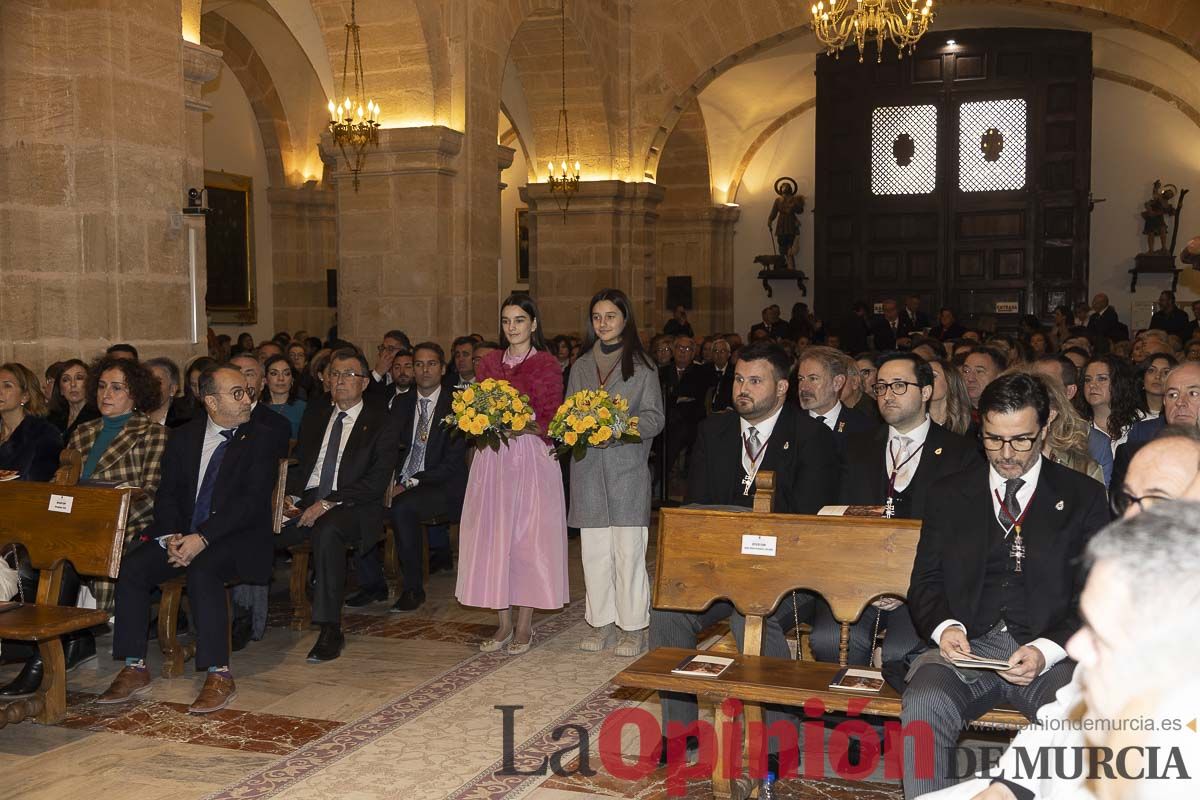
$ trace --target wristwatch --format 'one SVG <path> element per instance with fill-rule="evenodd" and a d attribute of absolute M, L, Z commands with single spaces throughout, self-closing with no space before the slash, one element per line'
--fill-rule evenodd
<path fill-rule="evenodd" d="M 320 501 L 323 511 L 327 511 L 329 510 L 337 505 L 337 503 L 324 500 Z"/>

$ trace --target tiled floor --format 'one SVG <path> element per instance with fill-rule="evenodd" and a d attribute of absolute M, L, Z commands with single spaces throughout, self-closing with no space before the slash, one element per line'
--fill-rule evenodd
<path fill-rule="evenodd" d="M 119 666 L 106 657 L 112 642 L 106 635 L 97 642 L 102 656 L 69 675 L 69 715 L 59 726 L 45 727 L 27 722 L 0 729 L 0 798 L 31 800 L 90 797 L 189 800 L 203 798 L 414 798 L 578 800 L 588 797 L 661 798 L 668 796 L 664 769 L 637 781 L 616 779 L 602 769 L 598 732 L 602 721 L 615 710 L 639 707 L 658 716 L 656 696 L 617 689 L 608 682 L 629 660 L 579 651 L 578 642 L 585 631 L 578 541 L 571 541 L 571 605 L 559 614 L 538 614 L 534 648 L 522 657 L 479 653 L 476 645 L 494 629 L 493 613 L 459 606 L 453 598 L 454 575 L 438 574 L 427 585 L 429 600 L 417 614 L 389 615 L 386 603 L 345 614 L 348 643 L 341 659 L 313 666 L 303 659 L 317 634 L 286 629 L 285 581 L 279 580 L 267 636 L 233 657 L 238 695 L 229 709 L 203 717 L 185 712 L 204 680 L 198 673 L 172 680 L 156 679 L 148 693 L 127 706 L 98 706 L 90 701 L 106 687 Z M 899 798 L 895 784 L 792 781 L 780 784 L 780 798 Z M 601 772 L 589 778 L 578 774 L 578 731 L 588 731 L 591 766 Z M 551 757 L 573 774 L 527 774 Z M 707 780 L 688 784 L 687 798 L 710 797 Z M 632 733 L 621 739 L 622 753 L 635 750 Z M 0 667 L 0 680 L 8 681 L 17 667 Z M 150 667 L 157 671 L 162 663 L 152 650 Z M 511 764 L 505 758 L 505 738 L 511 743 Z M 504 713 L 511 714 L 511 730 L 505 732 Z"/>

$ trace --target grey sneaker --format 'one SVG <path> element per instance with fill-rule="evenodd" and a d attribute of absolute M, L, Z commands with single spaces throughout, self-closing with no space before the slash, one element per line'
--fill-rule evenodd
<path fill-rule="evenodd" d="M 615 649 L 615 655 L 623 657 L 631 657 L 638 656 L 646 652 L 648 643 L 647 628 L 634 631 L 622 631 Z"/>
<path fill-rule="evenodd" d="M 593 652 L 603 651 L 614 644 L 617 640 L 618 631 L 614 622 L 598 628 L 594 627 L 580 641 L 580 649 L 584 651 Z"/>

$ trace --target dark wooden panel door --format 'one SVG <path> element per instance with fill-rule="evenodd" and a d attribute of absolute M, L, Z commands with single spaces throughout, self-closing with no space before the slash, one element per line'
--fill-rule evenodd
<path fill-rule="evenodd" d="M 1087 286 L 1088 198 L 1090 183 L 1091 42 L 1088 34 L 1060 31 L 1006 29 L 941 32 L 927 37 L 914 56 L 896 60 L 894 51 L 885 52 L 883 63 L 821 56 L 817 62 L 816 299 L 818 313 L 834 323 L 847 317 L 855 299 L 873 303 L 917 293 L 932 316 L 941 305 L 951 305 L 968 323 L 1015 327 L 1019 314 L 1032 313 L 1047 318 L 1055 304 L 1084 298 Z"/>

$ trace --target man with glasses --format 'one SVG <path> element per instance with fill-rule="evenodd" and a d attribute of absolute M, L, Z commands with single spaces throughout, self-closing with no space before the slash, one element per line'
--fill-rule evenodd
<path fill-rule="evenodd" d="M 880 358 L 877 381 L 870 387 L 886 426 L 848 436 L 841 480 L 840 503 L 847 505 L 883 506 L 888 517 L 922 519 L 930 487 L 942 478 L 980 465 L 976 443 L 933 422 L 927 413 L 935 378 L 930 365 L 912 353 L 894 352 Z M 899 664 L 919 642 L 906 609 L 898 600 L 884 599 L 876 602 L 851 628 L 849 657 L 852 664 L 870 664 L 875 629 L 886 630 L 883 655 L 885 666 Z M 822 661 L 837 661 L 839 629 L 826 603 L 820 602 L 811 642 L 815 657 Z"/>
<path fill-rule="evenodd" d="M 1158 418 L 1151 420 L 1144 420 L 1134 424 L 1126 441 L 1117 448 L 1113 464 L 1111 485 L 1119 487 L 1125 481 L 1127 472 L 1133 459 L 1141 448 L 1161 434 L 1170 426 L 1200 429 L 1200 363 L 1184 362 L 1171 370 L 1166 380 L 1162 412 Z"/>
<path fill-rule="evenodd" d="M 392 381 L 391 368 L 396 354 L 404 350 L 411 350 L 411 342 L 408 336 L 401 330 L 391 330 L 385 333 L 381 342 L 376 349 L 376 360 L 374 369 L 369 372 L 371 382 L 368 388 L 369 393 L 374 394 L 378 392 L 380 397 L 388 396 L 383 390 L 390 386 Z"/>
<path fill-rule="evenodd" d="M 685 336 L 679 336 L 674 339 L 671 364 L 660 368 L 659 373 L 667 416 L 667 423 L 664 432 L 668 468 L 672 468 L 681 454 L 690 448 L 696 436 L 697 427 L 705 416 L 704 398 L 709 387 L 710 374 L 704 366 L 693 363 L 697 349 L 695 339 Z"/>
<path fill-rule="evenodd" d="M 296 463 L 289 472 L 285 513 L 293 521 L 279 538 L 282 546 L 310 540 L 316 581 L 313 600 L 313 621 L 320 626 L 320 636 L 308 655 L 309 663 L 337 659 L 345 643 L 340 624 L 345 583 L 347 546 L 365 554 L 377 545 L 383 530 L 383 498 L 396 464 L 398 452 L 398 424 L 384 404 L 364 404 L 363 395 L 372 380 L 365 357 L 353 349 L 342 349 L 333 353 L 326 376 L 331 385 L 331 404 L 303 419 L 295 454 Z"/>
<path fill-rule="evenodd" d="M 1131 460 L 1122 484 L 1116 485 L 1111 493 L 1111 507 L 1114 518 L 1128 517 L 1145 510 L 1156 503 L 1181 497 L 1200 474 L 1200 430 L 1195 427 L 1169 426 L 1156 438 L 1139 449 Z"/>
<path fill-rule="evenodd" d="M 230 359 L 231 365 L 240 370 L 246 382 L 246 386 L 251 405 L 251 413 L 250 422 L 267 430 L 272 438 L 276 457 L 281 459 L 288 457 L 289 443 L 291 436 L 291 423 L 279 413 L 272 411 L 266 403 L 260 402 L 265 388 L 265 374 L 263 366 L 253 355 L 247 353 L 237 355 Z"/>
<path fill-rule="evenodd" d="M 904 737 L 904 794 L 910 798 L 951 785 L 953 749 L 967 722 L 1006 702 L 1030 719 L 1069 679 L 1074 665 L 1066 658 L 1065 643 L 1080 625 L 1077 612 L 1082 575 L 1078 561 L 1090 537 L 1110 520 L 1103 484 L 1042 457 L 1051 404 L 1044 384 L 1035 376 L 1016 372 L 994 379 L 980 396 L 981 437 L 988 464 L 942 479 L 930 489 L 907 598 L 915 629 L 934 645 L 917 659 L 907 673 L 908 685 L 902 697 L 902 724 L 929 724 L 933 739 L 932 773 L 918 769 L 917 737 Z M 1010 667 L 1001 671 L 955 667 L 950 661 L 971 657 L 1006 660 Z"/>
<path fill-rule="evenodd" d="M 196 668 L 208 670 L 206 683 L 188 711 L 205 714 L 225 707 L 236 695 L 230 662 L 225 582 L 237 580 L 267 582 L 272 566 L 271 501 L 277 462 L 273 442 L 267 431 L 250 423 L 251 399 L 242 372 L 230 366 L 209 366 L 200 377 L 200 398 L 206 413 L 176 430 L 169 440 L 163 460 L 163 474 L 155 499 L 154 520 L 145 533 L 150 539 L 124 559 L 117 585 L 113 655 L 126 664 L 96 703 L 123 703 L 148 690 L 152 678 L 145 662 L 152 597 L 161 582 L 185 574 L 196 634 Z"/>

